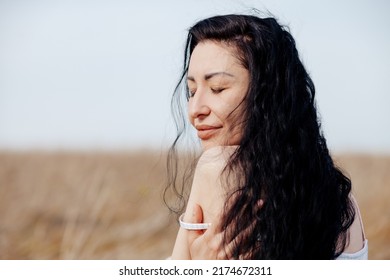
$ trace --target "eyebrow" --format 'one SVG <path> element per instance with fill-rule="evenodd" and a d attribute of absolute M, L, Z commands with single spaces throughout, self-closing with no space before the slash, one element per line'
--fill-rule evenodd
<path fill-rule="evenodd" d="M 231 74 L 226 72 L 215 72 L 207 74 L 204 77 L 205 80 L 208 80 L 215 76 L 221 75 L 225 76 L 224 75 L 231 77 L 233 77 L 235 76 Z M 187 80 L 194 81 L 195 81 L 195 78 L 191 76 L 189 76 L 188 75 Z"/>

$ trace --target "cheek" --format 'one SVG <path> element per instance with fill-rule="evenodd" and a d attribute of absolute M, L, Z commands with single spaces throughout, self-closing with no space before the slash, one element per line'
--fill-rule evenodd
<path fill-rule="evenodd" d="M 190 99 L 187 104 L 187 117 L 189 121 L 191 124 L 192 125 L 194 126 L 194 119 L 195 118 L 191 117 L 191 99 Z"/>
<path fill-rule="evenodd" d="M 240 91 L 233 97 L 232 98 L 230 102 L 231 105 L 230 110 L 232 113 L 230 117 L 236 121 L 240 121 L 243 117 L 243 113 L 245 105 L 245 101 L 244 101 L 246 96 L 246 92 L 244 89 L 240 89 Z"/>
<path fill-rule="evenodd" d="M 231 122 L 241 115 L 240 113 L 241 111 L 241 107 L 243 106 L 240 106 L 241 99 L 232 99 L 230 100 L 226 100 L 225 102 L 221 102 L 218 108 L 218 109 L 215 110 L 219 112 L 219 114 L 220 118 L 228 122 Z"/>

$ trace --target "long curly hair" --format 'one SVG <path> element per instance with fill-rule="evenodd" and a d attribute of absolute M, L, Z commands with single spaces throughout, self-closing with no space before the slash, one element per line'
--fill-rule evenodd
<path fill-rule="evenodd" d="M 240 174 L 239 185 L 234 186 L 234 192 L 229 196 L 221 222 L 225 231 L 224 244 L 234 241 L 233 258 L 256 259 L 333 259 L 342 253 L 348 243 L 347 231 L 354 219 L 355 211 L 349 196 L 351 189 L 351 181 L 335 166 L 328 150 L 317 114 L 315 99 L 315 87 L 300 59 L 293 38 L 286 27 L 282 26 L 272 17 L 265 18 L 249 15 L 222 15 L 201 20 L 189 29 L 185 50 L 183 73 L 177 86 L 172 101 L 173 111 L 182 110 L 183 97 L 188 100 L 189 94 L 185 82 L 190 56 L 199 42 L 209 40 L 233 47 L 236 51 L 237 57 L 250 74 L 249 88 L 243 103 L 244 108 L 243 135 L 240 145 L 230 158 L 224 170 L 229 175 Z M 176 112 L 178 135 L 170 150 L 168 164 L 168 169 L 172 170 L 169 183 L 176 191 L 177 195 L 182 196 L 183 186 L 177 188 L 174 160 L 177 144 L 184 135 L 187 125 L 183 118 L 185 114 Z M 259 206 L 259 200 L 265 201 L 263 205 Z"/>

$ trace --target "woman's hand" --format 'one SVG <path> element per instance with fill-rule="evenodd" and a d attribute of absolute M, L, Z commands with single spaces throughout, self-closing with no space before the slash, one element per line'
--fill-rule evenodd
<path fill-rule="evenodd" d="M 233 259 L 233 251 L 237 240 L 243 238 L 248 238 L 248 235 L 253 231 L 249 228 L 241 232 L 240 234 L 232 239 L 229 244 L 223 244 L 224 232 L 221 227 L 221 223 L 220 222 L 222 218 L 220 213 L 215 219 L 207 230 L 192 230 L 188 232 L 188 238 L 187 238 L 191 259 L 212 260 L 222 260 Z M 203 223 L 203 213 L 202 209 L 199 205 L 195 204 L 192 210 L 191 223 Z M 259 200 L 257 207 L 261 208 L 264 204 L 263 200 Z M 240 259 L 248 259 L 244 256 L 240 256 Z"/>
<path fill-rule="evenodd" d="M 188 232 L 188 244 L 190 252 L 191 259 L 214 260 L 218 259 L 220 260 L 229 259 L 228 251 L 224 249 L 222 242 L 223 238 L 223 232 L 220 227 L 220 222 L 219 224 L 220 217 L 217 217 L 216 219 L 207 230 L 192 230 Z M 200 206 L 196 204 L 193 208 L 191 218 L 191 223 L 203 223 L 203 212 Z"/>

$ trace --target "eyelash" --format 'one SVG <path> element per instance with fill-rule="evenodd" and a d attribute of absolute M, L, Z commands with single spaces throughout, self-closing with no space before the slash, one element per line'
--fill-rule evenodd
<path fill-rule="evenodd" d="M 226 89 L 222 88 L 217 88 L 215 89 L 211 88 L 211 91 L 215 94 L 221 93 L 221 92 Z"/>
<path fill-rule="evenodd" d="M 211 88 L 212 93 L 215 94 L 221 93 L 221 92 L 225 90 L 225 88 L 217 88 L 215 89 Z M 196 90 L 194 91 L 189 91 L 189 96 L 190 98 L 194 97 L 195 93 L 196 95 Z"/>

